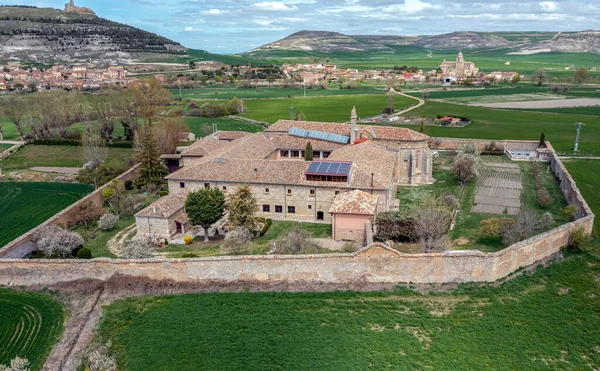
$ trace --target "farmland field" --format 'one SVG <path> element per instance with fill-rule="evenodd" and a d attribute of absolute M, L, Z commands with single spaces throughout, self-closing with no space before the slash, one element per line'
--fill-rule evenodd
<path fill-rule="evenodd" d="M 399 288 L 391 292 L 275 293 L 233 293 L 146 297 L 118 301 L 104 308 L 104 318 L 99 330 L 104 342 L 111 340 L 121 368 L 131 370 L 238 370 L 242 369 L 321 370 L 382 370 L 397 369 L 476 370 L 593 369 L 600 365 L 598 342 L 600 331 L 598 284 L 593 279 L 600 276 L 600 259 L 589 254 L 569 255 L 565 260 L 500 285 L 465 285 L 450 293 L 422 294 Z"/>
<path fill-rule="evenodd" d="M 197 100 L 216 99 L 231 99 L 235 97 L 242 99 L 285 98 L 289 96 L 294 97 L 304 97 L 304 90 L 293 88 L 263 87 L 251 89 L 217 87 L 208 87 L 203 89 L 189 89 L 183 90 L 181 95 L 183 99 L 193 99 Z M 374 93 L 385 93 L 385 85 L 378 88 L 367 86 L 356 89 L 339 89 L 335 88 L 325 89 L 306 89 L 306 97 L 340 95 L 356 95 Z M 175 97 L 179 97 L 179 90 L 170 90 Z"/>
<path fill-rule="evenodd" d="M 469 117 L 472 123 L 463 128 L 454 128 L 435 126 L 426 126 L 426 134 L 431 136 L 444 137 L 487 139 L 538 140 L 542 131 L 546 134 L 546 140 L 550 141 L 557 152 L 566 153 L 571 153 L 575 142 L 576 130 L 575 123 L 582 122 L 586 124 L 582 131 L 579 149 L 584 153 L 600 153 L 600 116 L 592 116 L 546 113 L 522 110 L 503 110 L 428 101 L 425 105 L 410 112 L 406 115 L 413 117 L 452 116 Z M 410 128 L 415 129 L 416 125 L 403 125 Z"/>
<path fill-rule="evenodd" d="M 595 234 L 600 235 L 600 194 L 598 191 L 598 187 L 600 183 L 600 160 L 591 160 L 579 159 L 577 160 L 562 160 L 565 166 L 575 181 L 582 195 L 596 216 L 594 227 Z"/>
<path fill-rule="evenodd" d="M 0 182 L 0 224 L 2 233 L 0 233 L 0 246 L 3 246 L 12 240 L 40 224 L 58 212 L 62 210 L 92 191 L 92 187 L 81 184 L 12 182 Z"/>
<path fill-rule="evenodd" d="M 0 321 L 0 365 L 6 365 L 17 356 L 28 359 L 31 370 L 38 370 L 43 366 L 44 362 L 52 347 L 62 333 L 64 313 L 61 305 L 48 296 L 35 293 L 19 292 L 7 289 L 0 289 L 0 313 L 2 313 L 2 321 Z"/>
<path fill-rule="evenodd" d="M 355 105 L 357 112 L 360 117 L 367 117 L 377 115 L 387 106 L 387 95 L 357 95 L 353 96 L 333 96 L 325 98 L 304 98 L 249 100 L 245 101 L 249 113 L 241 115 L 252 119 L 265 121 L 273 123 L 281 119 L 290 119 L 289 109 L 292 105 L 297 113 L 304 112 L 305 116 L 305 120 L 312 121 L 339 122 L 349 122 L 351 109 Z M 417 101 L 401 96 L 394 96 L 394 106 L 397 111 L 411 106 L 417 104 Z"/>

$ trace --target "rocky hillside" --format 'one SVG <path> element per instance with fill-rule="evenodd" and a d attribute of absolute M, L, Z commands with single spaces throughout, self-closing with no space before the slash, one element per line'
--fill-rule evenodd
<path fill-rule="evenodd" d="M 138 53 L 185 54 L 186 49 L 176 42 L 146 31 L 98 17 L 93 14 L 82 14 L 75 12 L 65 12 L 55 9 L 28 7 L 0 6 L 0 61 L 21 61 L 45 63 L 97 63 L 101 64 L 116 63 L 125 63 L 135 61 Z"/>
<path fill-rule="evenodd" d="M 438 35 L 414 36 L 380 35 L 346 35 L 334 32 L 314 31 L 300 31 L 278 41 L 260 47 L 248 52 L 249 55 L 256 54 L 264 54 L 270 51 L 287 50 L 325 52 L 344 51 L 354 51 L 388 53 L 395 53 L 393 46 L 412 45 L 429 49 L 448 49 L 452 50 L 465 49 L 490 49 L 505 48 L 520 53 L 524 50 L 527 54 L 530 50 L 566 52 L 585 52 L 600 53 L 600 31 L 585 31 L 567 34 L 543 32 L 508 32 L 498 33 L 456 32 Z"/>

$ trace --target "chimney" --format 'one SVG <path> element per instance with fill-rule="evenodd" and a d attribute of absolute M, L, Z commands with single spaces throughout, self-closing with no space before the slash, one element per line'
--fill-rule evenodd
<path fill-rule="evenodd" d="M 357 130 L 357 120 L 356 109 L 354 106 L 351 112 L 351 116 L 350 143 L 353 144 L 356 140 L 358 128 Z"/>
<path fill-rule="evenodd" d="M 254 168 L 254 177 L 257 178 L 257 170 L 258 172 L 257 168 Z"/>
<path fill-rule="evenodd" d="M 152 214 L 156 214 L 156 207 L 154 206 L 153 205 Z"/>

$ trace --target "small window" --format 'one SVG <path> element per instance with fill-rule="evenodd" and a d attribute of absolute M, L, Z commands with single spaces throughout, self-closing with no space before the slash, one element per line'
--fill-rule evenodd
<path fill-rule="evenodd" d="M 309 210 L 312 210 L 312 205 L 309 204 L 308 207 Z"/>
<path fill-rule="evenodd" d="M 340 193 L 340 191 L 335 191 L 335 195 L 339 195 Z"/>
<path fill-rule="evenodd" d="M 291 155 L 291 157 L 295 157 L 296 158 L 300 157 L 300 151 L 290 151 Z"/>
<path fill-rule="evenodd" d="M 269 188 L 265 188 L 265 193 L 269 193 L 270 191 L 270 189 Z"/>
<path fill-rule="evenodd" d="M 288 206 L 288 208 L 287 209 L 289 214 L 295 214 L 295 206 Z"/>
<path fill-rule="evenodd" d="M 283 211 L 283 209 L 281 205 L 275 205 L 275 213 L 282 213 Z"/>
<path fill-rule="evenodd" d="M 227 186 L 223 186 L 222 189 L 225 193 L 227 190 Z"/>
<path fill-rule="evenodd" d="M 205 189 L 209 189 L 210 187 L 210 183 L 204 183 L 204 185 Z"/>
<path fill-rule="evenodd" d="M 280 150 L 280 156 L 283 157 L 288 157 L 289 155 L 289 151 L 287 150 Z"/>
<path fill-rule="evenodd" d="M 267 212 L 266 213 L 270 212 L 270 205 L 263 205 L 263 212 Z"/>
<path fill-rule="evenodd" d="M 323 152 L 323 158 L 328 158 L 330 156 L 331 152 Z"/>
<path fill-rule="evenodd" d="M 315 190 L 310 190 L 310 196 L 314 197 L 315 195 Z"/>
<path fill-rule="evenodd" d="M 180 184 L 179 182 L 180 188 L 185 188 L 185 183 L 184 182 L 180 182 Z"/>
<path fill-rule="evenodd" d="M 291 195 L 292 194 L 292 190 L 290 189 L 288 189 L 287 192 L 288 195 Z"/>

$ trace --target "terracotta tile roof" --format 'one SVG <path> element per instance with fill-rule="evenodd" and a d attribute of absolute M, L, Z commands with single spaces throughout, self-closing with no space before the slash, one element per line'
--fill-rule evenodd
<path fill-rule="evenodd" d="M 169 217 L 184 207 L 184 204 L 187 198 L 188 193 L 184 191 L 180 191 L 160 198 L 156 201 L 151 204 L 147 207 L 136 214 L 135 216 L 146 217 L 168 218 Z M 187 219 L 186 215 L 183 219 Z"/>
<path fill-rule="evenodd" d="M 297 149 L 304 150 L 308 142 L 310 142 L 314 151 L 330 151 L 344 146 L 342 144 L 321 140 L 297 137 L 282 133 L 271 132 L 267 132 L 262 134 L 271 140 L 272 143 L 279 149 Z"/>
<path fill-rule="evenodd" d="M 238 131 L 218 131 L 218 138 L 221 140 L 231 141 L 237 139 L 250 135 L 252 134 L 248 132 Z"/>
<path fill-rule="evenodd" d="M 264 130 L 268 132 L 270 131 L 287 132 L 293 127 L 299 128 L 307 130 L 315 130 L 338 134 L 345 135 L 350 135 L 350 125 L 342 123 L 321 122 L 303 121 L 280 120 L 273 124 Z"/>
<path fill-rule="evenodd" d="M 421 141 L 428 140 L 429 136 L 410 129 L 397 127 L 385 126 L 371 126 L 370 131 L 374 134 L 374 138 L 395 140 L 402 141 Z"/>
<path fill-rule="evenodd" d="M 331 207 L 328 213 L 352 214 L 369 215 L 374 215 L 376 211 L 379 196 L 359 190 L 353 190 L 355 191 L 346 192 L 339 194 L 335 197 Z"/>
<path fill-rule="evenodd" d="M 181 152 L 182 156 L 186 157 L 200 157 L 205 156 L 224 147 L 229 146 L 230 142 L 223 140 L 218 140 L 213 133 L 195 142 L 184 150 Z"/>
<path fill-rule="evenodd" d="M 390 186 L 393 176 L 395 161 L 395 154 L 386 150 L 383 146 L 377 144 L 372 141 L 367 141 L 362 143 L 353 145 L 347 145 L 333 151 L 327 160 L 334 161 L 350 161 L 353 163 L 350 176 L 351 186 L 358 188 L 371 188 L 386 189 Z M 371 173 L 373 173 L 373 179 L 371 179 Z"/>
<path fill-rule="evenodd" d="M 263 159 L 274 151 L 278 149 L 263 133 L 256 133 L 238 139 L 231 142 L 229 146 L 222 150 L 218 151 L 213 154 L 213 157 L 220 157 L 234 159 L 232 158 L 241 159 Z"/>

